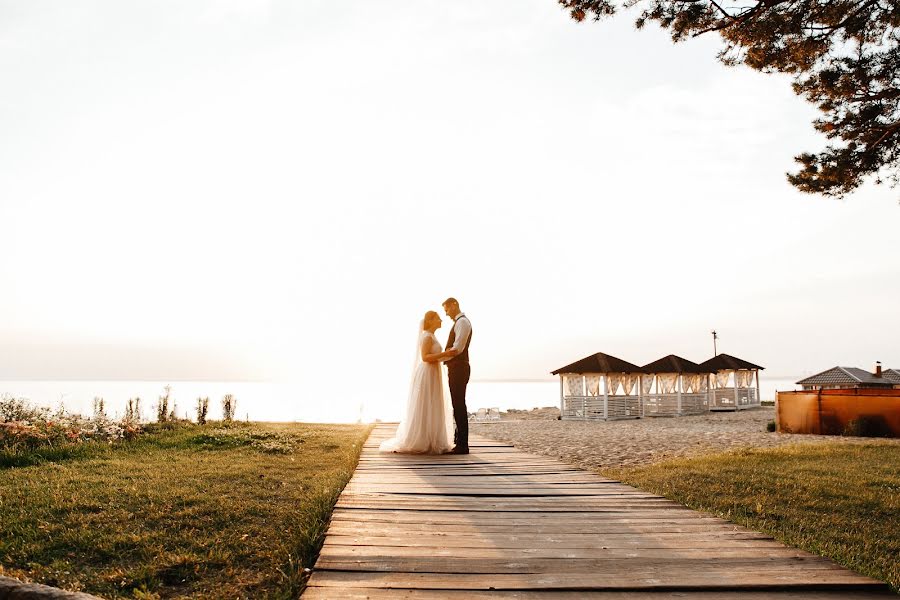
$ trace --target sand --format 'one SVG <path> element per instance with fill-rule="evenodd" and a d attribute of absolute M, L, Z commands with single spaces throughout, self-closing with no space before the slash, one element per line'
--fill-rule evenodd
<path fill-rule="evenodd" d="M 470 431 L 476 434 L 512 443 L 523 450 L 556 457 L 572 464 L 591 469 L 633 466 L 657 462 L 668 459 L 748 447 L 755 448 L 775 447 L 789 444 L 842 443 L 864 443 L 872 439 L 775 433 L 766 431 L 766 424 L 775 418 L 774 407 L 763 407 L 736 412 L 717 412 L 694 416 L 649 418 L 614 421 L 561 421 L 549 418 L 550 411 L 545 411 L 543 419 L 503 420 L 491 423 L 470 423 Z M 900 444 L 900 438 L 889 442 Z"/>

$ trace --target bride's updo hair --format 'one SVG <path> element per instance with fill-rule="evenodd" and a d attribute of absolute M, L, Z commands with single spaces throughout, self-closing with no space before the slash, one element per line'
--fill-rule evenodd
<path fill-rule="evenodd" d="M 438 316 L 438 312 L 431 310 L 426 312 L 422 323 L 423 332 L 427 328 L 431 320 Z"/>

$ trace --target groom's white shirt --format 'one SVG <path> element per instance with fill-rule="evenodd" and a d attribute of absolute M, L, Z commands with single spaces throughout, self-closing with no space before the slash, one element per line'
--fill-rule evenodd
<path fill-rule="evenodd" d="M 453 328 L 456 332 L 456 337 L 452 349 L 462 352 L 465 348 L 471 334 L 472 325 L 464 313 L 460 313 L 455 320 Z"/>

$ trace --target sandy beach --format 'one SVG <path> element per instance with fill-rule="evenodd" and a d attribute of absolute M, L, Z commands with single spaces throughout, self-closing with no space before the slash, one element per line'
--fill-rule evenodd
<path fill-rule="evenodd" d="M 766 424 L 775 418 L 774 407 L 763 407 L 734 413 L 722 412 L 673 418 L 650 418 L 615 421 L 561 421 L 549 418 L 553 410 L 543 409 L 546 418 L 509 419 L 516 414 L 504 415 L 507 419 L 491 423 L 471 423 L 471 431 L 479 435 L 512 443 L 525 450 L 559 458 L 567 462 L 591 469 L 632 466 L 652 463 L 675 457 L 682 457 L 748 447 L 757 448 L 775 447 L 789 444 L 842 443 L 863 443 L 872 439 L 775 433 L 766 431 Z M 900 444 L 900 439 L 889 442 Z"/>

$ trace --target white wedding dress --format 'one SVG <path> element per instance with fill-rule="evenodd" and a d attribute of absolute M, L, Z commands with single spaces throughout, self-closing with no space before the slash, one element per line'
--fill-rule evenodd
<path fill-rule="evenodd" d="M 438 454 L 448 452 L 452 447 L 454 425 L 449 397 L 444 388 L 441 363 L 425 363 L 421 358 L 423 348 L 426 354 L 440 353 L 443 349 L 433 333 L 424 330 L 419 337 L 419 354 L 413 372 L 406 412 L 399 425 L 395 437 L 385 441 L 380 446 L 380 451 L 389 452 L 427 454 Z"/>

